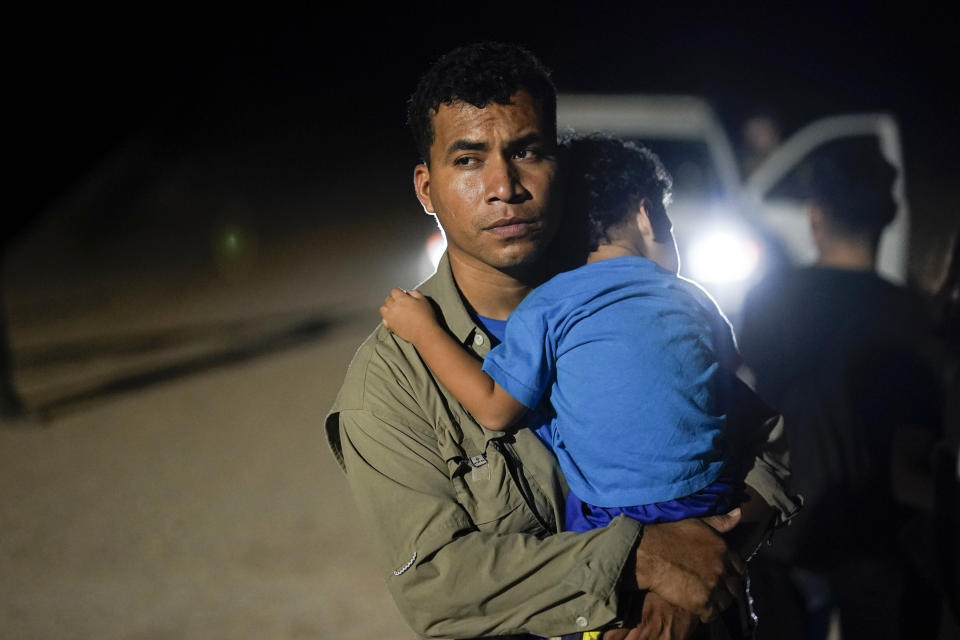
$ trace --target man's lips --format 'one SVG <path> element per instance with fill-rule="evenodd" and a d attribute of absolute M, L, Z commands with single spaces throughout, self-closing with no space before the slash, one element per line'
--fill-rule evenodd
<path fill-rule="evenodd" d="M 502 238 L 508 238 L 517 237 L 525 235 L 539 227 L 539 220 L 504 219 L 496 222 L 483 230 Z"/>

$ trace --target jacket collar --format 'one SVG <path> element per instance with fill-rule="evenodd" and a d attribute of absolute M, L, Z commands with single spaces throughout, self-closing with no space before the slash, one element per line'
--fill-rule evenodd
<path fill-rule="evenodd" d="M 464 345 L 474 345 L 474 339 L 478 332 L 482 333 L 485 337 L 484 343 L 489 345 L 489 337 L 477 323 L 467 306 L 455 282 L 447 253 L 445 252 L 438 264 L 435 274 L 425 281 L 418 289 L 425 295 L 433 299 L 442 314 L 442 319 L 448 331 Z"/>

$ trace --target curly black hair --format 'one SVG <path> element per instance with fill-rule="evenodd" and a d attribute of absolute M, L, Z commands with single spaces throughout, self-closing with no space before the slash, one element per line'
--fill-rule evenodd
<path fill-rule="evenodd" d="M 429 165 L 429 150 L 434 138 L 433 116 L 442 104 L 450 105 L 456 102 L 466 102 L 480 109 L 491 103 L 506 105 L 517 91 L 524 89 L 530 93 L 539 112 L 546 134 L 555 135 L 556 119 L 556 91 L 547 68 L 531 53 L 520 46 L 495 42 L 480 42 L 457 48 L 440 57 L 421 78 L 407 105 L 407 122 L 422 160 Z"/>
<path fill-rule="evenodd" d="M 671 230 L 671 224 L 665 209 L 671 198 L 672 179 L 657 155 L 644 146 L 603 134 L 592 134 L 585 136 L 572 136 L 563 141 L 566 187 L 565 207 L 568 220 L 579 221 L 587 243 L 586 250 L 592 251 L 608 240 L 608 231 L 622 222 L 629 215 L 635 213 L 641 203 L 645 204 L 657 241 L 664 239 Z"/>
<path fill-rule="evenodd" d="M 819 205 L 841 233 L 872 236 L 875 242 L 882 231 L 895 217 L 897 206 L 892 190 L 898 171 L 882 154 L 878 141 L 872 140 L 865 144 L 861 141 L 854 140 L 849 143 L 842 141 L 828 145 L 818 153 L 813 163 L 810 182 L 811 199 Z"/>

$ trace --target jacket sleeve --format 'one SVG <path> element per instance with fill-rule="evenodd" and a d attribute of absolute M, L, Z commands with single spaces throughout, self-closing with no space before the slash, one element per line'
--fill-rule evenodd
<path fill-rule="evenodd" d="M 777 513 L 775 527 L 782 526 L 798 514 L 802 505 L 802 497 L 789 493 L 790 474 L 789 457 L 783 425 L 783 418 L 778 415 L 769 424 L 770 428 L 767 440 L 744 481 L 755 490 Z"/>
<path fill-rule="evenodd" d="M 790 475 L 789 456 L 782 418 L 777 412 L 766 405 L 747 385 L 731 374 L 730 379 L 727 411 L 731 446 L 737 449 L 746 460 L 752 460 L 746 474 L 745 482 L 756 491 L 777 512 L 777 516 L 773 524 L 778 527 L 787 522 L 799 512 L 803 500 L 789 492 Z"/>
<path fill-rule="evenodd" d="M 415 631 L 425 636 L 468 638 L 529 633 L 552 636 L 598 628 L 617 619 L 618 585 L 622 571 L 642 531 L 637 522 L 622 517 L 604 529 L 581 534 L 563 533 L 537 538 L 518 519 L 523 508 L 496 501 L 470 516 L 461 501 L 469 500 L 451 480 L 447 462 L 441 458 L 433 429 L 415 414 L 379 416 L 367 409 L 343 411 L 330 417 L 339 419 L 339 439 L 347 478 L 363 522 L 380 553 L 379 562 L 397 607 Z"/>

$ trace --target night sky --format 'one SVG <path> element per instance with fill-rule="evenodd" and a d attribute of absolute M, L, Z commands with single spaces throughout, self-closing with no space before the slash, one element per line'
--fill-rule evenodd
<path fill-rule="evenodd" d="M 691 93 L 708 97 L 717 109 L 734 141 L 742 118 L 757 109 L 773 110 L 787 134 L 818 116 L 853 110 L 888 110 L 901 122 L 907 157 L 907 184 L 914 217 L 915 249 L 936 250 L 960 217 L 954 178 L 958 173 L 956 104 L 949 97 L 955 77 L 957 19 L 910 7 L 880 8 L 871 4 L 753 9 L 742 7 L 705 8 L 685 3 L 658 5 L 592 2 L 577 8 L 437 3 L 403 11 L 363 5 L 344 11 L 285 12 L 268 4 L 255 11 L 161 4 L 147 9 L 98 11 L 33 6 L 10 10 L 2 26 L 12 87 L 6 101 L 5 146 L 15 160 L 16 220 L 33 220 L 127 139 L 145 133 L 161 138 L 169 149 L 221 142 L 244 134 L 267 121 L 295 121 L 324 134 L 324 149 L 294 150 L 315 156 L 318 182 L 336 186 L 345 173 L 376 176 L 385 189 L 408 189 L 409 170 L 416 158 L 404 126 L 404 103 L 420 73 L 436 56 L 454 46 L 483 38 L 517 42 L 531 48 L 551 68 L 560 91 Z"/>

